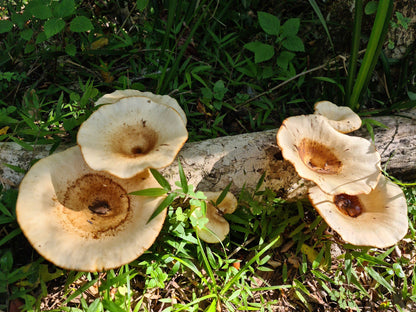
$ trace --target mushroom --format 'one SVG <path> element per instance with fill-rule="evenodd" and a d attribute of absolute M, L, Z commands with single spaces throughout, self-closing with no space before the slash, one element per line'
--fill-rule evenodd
<path fill-rule="evenodd" d="M 94 170 L 107 172 L 121 178 L 130 178 L 148 168 L 162 168 L 171 164 L 188 137 L 188 132 L 179 114 L 171 107 L 159 104 L 149 105 L 151 100 L 145 97 L 128 97 L 119 99 L 115 104 L 101 106 L 81 125 L 77 138 L 83 156 L 88 165 Z"/>
<path fill-rule="evenodd" d="M 157 95 L 150 92 L 142 92 L 137 90 L 131 89 L 127 89 L 125 90 L 117 90 L 112 93 L 104 95 L 96 101 L 95 105 L 113 104 L 119 101 L 123 98 L 134 97 L 143 97 L 147 98 L 151 100 L 150 104 L 154 103 L 155 104 L 162 104 L 173 108 L 181 117 L 185 125 L 187 124 L 187 118 L 185 113 L 178 103 L 175 99 L 167 95 Z"/>
<path fill-rule="evenodd" d="M 360 118 L 353 110 L 346 106 L 338 106 L 328 101 L 321 101 L 314 104 L 315 113 L 323 116 L 327 118 L 329 123 L 333 128 L 342 133 L 348 133 L 356 130 L 360 128 L 362 123 Z"/>
<path fill-rule="evenodd" d="M 408 229 L 407 206 L 405 197 L 401 188 L 383 176 L 382 176 L 374 190 L 368 194 L 361 194 L 356 196 L 344 194 L 330 195 L 325 193 L 318 187 L 312 187 L 309 191 L 309 198 L 312 204 L 330 227 L 334 229 L 345 241 L 354 245 L 363 246 L 371 246 L 381 248 L 389 247 L 395 244 L 405 236 Z"/>
<path fill-rule="evenodd" d="M 130 179 L 120 179 L 105 173 L 92 170 L 84 161 L 78 145 L 42 159 L 33 165 L 21 182 L 16 207 L 17 220 L 24 234 L 35 249 L 46 259 L 60 267 L 71 270 L 88 271 L 94 272 L 114 268 L 130 262 L 145 252 L 153 244 L 161 229 L 166 215 L 164 211 L 151 221 L 147 222 L 163 198 L 127 195 L 133 191 L 148 188 L 158 187 L 158 183 L 147 170 Z"/>
<path fill-rule="evenodd" d="M 208 243 L 217 243 L 223 241 L 229 233 L 230 229 L 228 221 L 222 216 L 225 214 L 231 214 L 236 210 L 237 206 L 237 200 L 232 193 L 228 192 L 225 197 L 216 208 L 212 203 L 213 202 L 215 203 L 219 196 L 220 196 L 221 192 L 204 192 L 205 196 L 207 197 L 206 202 L 207 200 L 206 218 L 208 218 L 208 222 L 202 227 L 196 226 L 195 229 L 200 239 Z M 193 211 L 192 215 L 198 218 L 202 214 L 200 206 Z"/>
<path fill-rule="evenodd" d="M 343 193 L 354 195 L 361 193 L 368 193 L 376 186 L 381 173 L 380 156 L 371 142 L 363 138 L 350 136 L 338 132 L 330 125 L 325 117 L 318 115 L 301 115 L 288 118 L 284 121 L 277 134 L 277 142 L 284 158 L 292 163 L 300 176 L 315 183 L 325 192 L 330 194 Z"/>

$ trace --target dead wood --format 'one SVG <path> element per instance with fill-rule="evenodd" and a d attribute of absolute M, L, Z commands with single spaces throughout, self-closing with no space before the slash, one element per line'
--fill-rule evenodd
<path fill-rule="evenodd" d="M 284 160 L 276 143 L 276 137 L 277 129 L 267 131 L 223 137 L 197 142 L 187 143 L 178 155 L 190 184 L 201 190 L 221 190 L 232 181 L 231 189 L 235 194 L 244 186 L 248 188 L 254 188 L 264 172 L 265 174 L 264 186 L 272 189 L 283 198 L 298 198 L 305 195 L 309 184 L 299 177 L 290 163 Z M 374 127 L 374 138 L 375 144 L 382 157 L 382 166 L 388 174 L 404 181 L 411 181 L 416 179 L 416 110 L 400 116 L 373 117 L 387 128 Z M 15 143 L 0 143 L 0 171 L 1 183 L 7 186 L 17 187 L 24 175 L 9 168 L 5 164 L 16 166 L 27 170 L 35 159 L 46 157 L 49 153 L 50 146 L 34 145 L 34 151 L 27 151 Z M 179 180 L 177 160 L 173 164 L 161 171 L 171 184 Z M 351 134 L 370 139 L 370 135 L 366 129 L 361 129 Z M 63 146 L 57 150 L 62 150 L 68 147 Z"/>

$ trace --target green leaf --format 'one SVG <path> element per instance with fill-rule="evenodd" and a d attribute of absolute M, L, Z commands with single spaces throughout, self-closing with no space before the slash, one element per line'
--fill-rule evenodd
<path fill-rule="evenodd" d="M 187 179 L 180 161 L 178 158 L 178 165 L 180 180 L 181 185 L 182 189 L 185 194 L 188 193 L 188 186 Z"/>
<path fill-rule="evenodd" d="M 224 189 L 219 196 L 216 201 L 215 204 L 217 206 L 223 201 L 229 191 L 230 188 L 232 184 L 232 182 L 230 182 Z"/>
<path fill-rule="evenodd" d="M 84 32 L 88 31 L 93 30 L 93 26 L 91 22 L 87 17 L 83 16 L 77 16 L 71 21 L 70 26 L 70 30 L 73 32 Z"/>
<path fill-rule="evenodd" d="M 393 292 L 394 290 L 392 286 L 392 285 L 389 284 L 387 280 L 382 277 L 378 272 L 374 270 L 374 268 L 370 266 L 363 267 L 371 277 L 378 283 L 386 288 L 389 292 Z"/>
<path fill-rule="evenodd" d="M 59 18 L 64 18 L 72 15 L 75 14 L 75 1 L 73 0 L 62 0 L 58 2 L 56 1 L 52 1 L 52 6 L 53 16 Z"/>
<path fill-rule="evenodd" d="M 255 63 L 260 63 L 271 59 L 274 55 L 274 50 L 273 46 L 259 42 L 260 41 L 256 41 L 245 44 L 244 47 L 252 52 L 254 52 L 255 56 Z"/>
<path fill-rule="evenodd" d="M 289 63 L 295 56 L 295 54 L 291 52 L 287 51 L 282 51 L 276 59 L 276 62 L 278 66 L 285 70 L 287 70 Z"/>
<path fill-rule="evenodd" d="M 147 188 L 149 189 L 145 189 L 137 191 L 135 191 L 128 194 L 130 195 L 143 196 L 158 197 L 163 195 L 167 193 L 167 192 L 165 189 L 161 188 Z"/>
<path fill-rule="evenodd" d="M 44 2 L 45 1 L 37 0 L 31 0 L 33 1 L 29 1 L 26 7 L 26 9 L 30 14 L 39 19 L 44 20 L 52 17 L 52 12 L 51 7 Z"/>
<path fill-rule="evenodd" d="M 62 31 L 63 30 L 65 26 L 65 22 L 60 18 L 52 18 L 48 20 L 47 20 L 44 25 L 44 30 L 47 38 L 49 38 Z"/>
<path fill-rule="evenodd" d="M 25 142 L 14 137 L 10 137 L 11 139 L 12 140 L 19 145 L 24 149 L 30 151 L 34 151 L 33 146 L 32 146 Z"/>
<path fill-rule="evenodd" d="M 153 176 L 157 181 L 161 187 L 167 191 L 171 191 L 171 187 L 168 181 L 155 169 L 151 168 L 150 170 Z"/>
<path fill-rule="evenodd" d="M 377 12 L 378 2 L 376 1 L 369 1 L 365 6 L 364 11 L 366 15 L 371 15 Z"/>
<path fill-rule="evenodd" d="M 177 195 L 174 193 L 170 193 L 161 203 L 153 213 L 147 222 L 148 223 L 150 222 L 156 217 L 166 208 L 173 202 Z"/>
<path fill-rule="evenodd" d="M 225 86 L 224 82 L 223 80 L 219 80 L 214 84 L 213 91 L 213 95 L 215 99 L 219 100 L 223 100 L 223 99 L 225 95 L 228 90 Z"/>
<path fill-rule="evenodd" d="M 140 12 L 142 11 L 148 6 L 149 0 L 137 0 L 136 2 L 136 6 L 137 8 Z"/>
<path fill-rule="evenodd" d="M 289 19 L 282 25 L 281 34 L 284 37 L 289 37 L 296 36 L 299 30 L 300 26 L 300 19 L 298 18 L 292 18 L 290 19 Z"/>
<path fill-rule="evenodd" d="M 0 33 L 6 33 L 11 31 L 13 27 L 13 23 L 11 21 L 7 20 L 0 20 Z"/>
<path fill-rule="evenodd" d="M 20 32 L 20 37 L 26 41 L 32 40 L 30 39 L 32 38 L 34 31 L 31 29 L 26 29 Z"/>
<path fill-rule="evenodd" d="M 23 173 L 24 175 L 27 171 L 17 166 L 16 166 L 9 164 L 3 163 L 3 165 L 18 173 Z"/>
<path fill-rule="evenodd" d="M 303 52 L 305 51 L 303 42 L 302 41 L 298 36 L 288 36 L 282 43 L 283 47 L 284 47 L 290 51 L 297 52 Z"/>
<path fill-rule="evenodd" d="M 65 48 L 65 52 L 70 56 L 75 56 L 77 51 L 76 46 L 73 44 L 67 44 Z"/>
<path fill-rule="evenodd" d="M 19 228 L 17 228 L 15 229 L 9 233 L 0 240 L 0 246 L 4 245 L 7 242 L 12 239 L 16 236 L 20 234 L 21 233 L 21 229 Z"/>
<path fill-rule="evenodd" d="M 261 27 L 267 34 L 272 35 L 279 35 L 280 25 L 280 20 L 275 16 L 269 13 L 260 11 L 258 13 L 258 17 L 259 23 Z"/>

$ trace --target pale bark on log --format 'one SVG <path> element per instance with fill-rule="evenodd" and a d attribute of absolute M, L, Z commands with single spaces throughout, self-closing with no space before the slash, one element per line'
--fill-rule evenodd
<path fill-rule="evenodd" d="M 238 192 L 244 187 L 251 189 L 255 187 L 261 176 L 265 173 L 264 187 L 272 188 L 279 196 L 286 199 L 303 197 L 306 193 L 310 183 L 300 178 L 290 163 L 284 160 L 276 143 L 276 137 L 277 129 L 267 131 L 224 137 L 197 142 L 187 143 L 178 155 L 190 184 L 201 191 L 218 191 L 223 189 L 232 181 L 231 190 L 234 194 Z M 405 181 L 416 180 L 416 111 L 412 111 L 405 117 L 399 116 L 374 117 L 374 119 L 386 125 L 386 129 L 378 127 L 374 128 L 375 144 L 382 157 L 382 167 L 390 174 Z M 3 164 L 8 164 L 25 169 L 29 168 L 34 159 L 39 159 L 45 157 L 49 154 L 50 146 L 36 145 L 33 152 L 25 150 L 15 143 L 0 143 L 0 181 L 7 186 L 17 187 L 23 176 Z M 177 160 L 172 165 L 160 171 L 172 185 L 179 180 Z M 370 139 L 369 133 L 363 128 L 351 134 Z M 57 151 L 67 148 L 69 146 L 62 146 Z"/>

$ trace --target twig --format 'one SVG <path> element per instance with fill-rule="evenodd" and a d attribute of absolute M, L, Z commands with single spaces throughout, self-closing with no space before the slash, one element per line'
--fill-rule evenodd
<path fill-rule="evenodd" d="M 278 89 L 284 86 L 290 82 L 300 77 L 319 70 L 337 63 L 338 59 L 342 59 L 344 64 L 345 64 L 345 59 L 347 58 L 339 56 L 336 56 L 336 57 L 327 63 L 318 66 L 302 72 L 286 80 L 270 89 L 259 94 L 253 97 L 238 105 L 237 107 L 245 106 L 247 104 L 265 95 L 269 94 Z M 359 50 L 359 54 L 365 53 L 365 49 L 360 51 Z"/>

